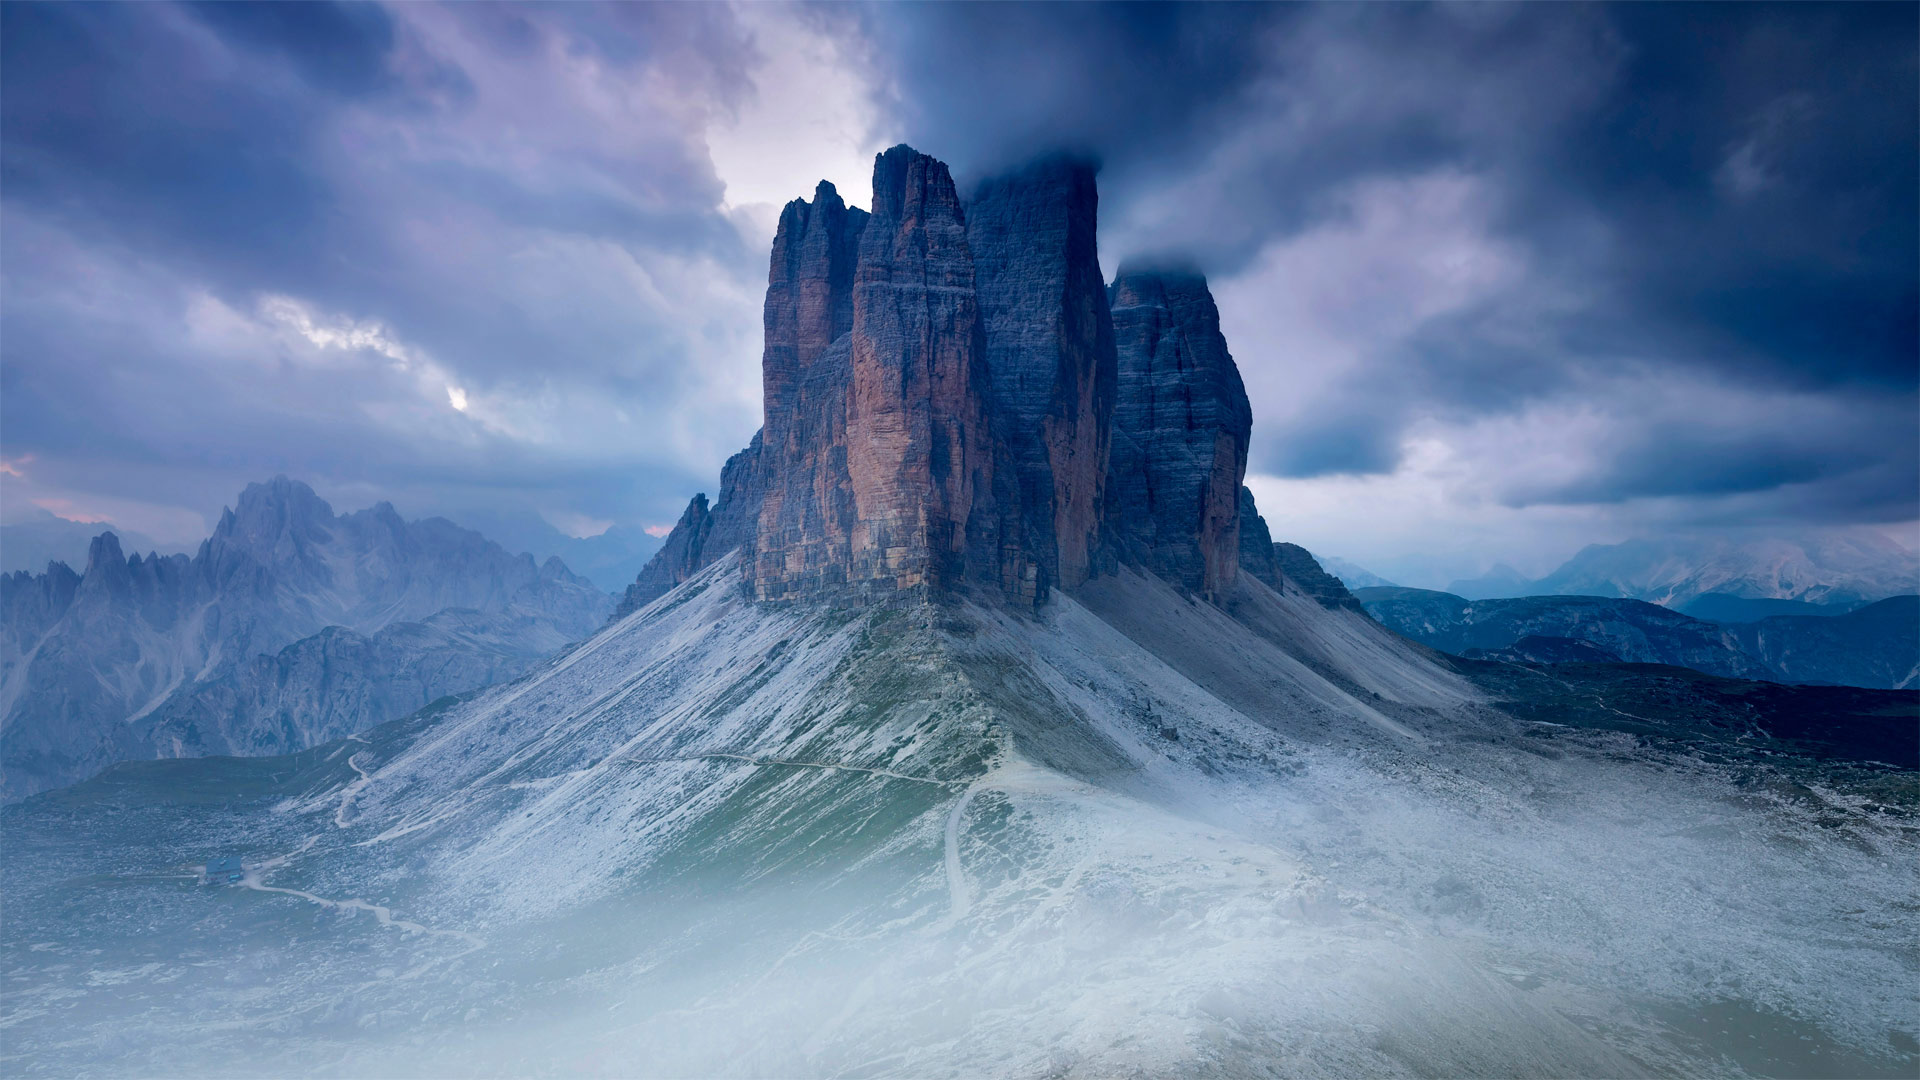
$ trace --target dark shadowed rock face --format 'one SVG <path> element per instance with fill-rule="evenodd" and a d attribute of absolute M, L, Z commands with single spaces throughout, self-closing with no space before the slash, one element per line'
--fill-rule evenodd
<path fill-rule="evenodd" d="M 613 617 L 618 619 L 648 604 L 731 551 L 752 543 L 761 510 L 766 472 L 762 436 L 758 432 L 747 449 L 732 456 L 723 469 L 720 500 L 710 508 L 705 493 L 697 493 L 661 547 L 622 596 Z"/>
<path fill-rule="evenodd" d="M 1283 590 L 1290 584 L 1324 608 L 1349 610 L 1365 614 L 1365 609 L 1339 579 L 1327 573 L 1307 550 L 1295 544 L 1273 542 L 1266 521 L 1259 513 L 1250 490 L 1242 486 L 1239 501 L 1239 571 L 1252 575 L 1277 590 Z"/>
<path fill-rule="evenodd" d="M 1212 598 L 1231 584 L 1240 558 L 1239 507 L 1252 415 L 1240 375 L 1220 331 L 1217 309 L 1201 274 L 1123 267 L 1109 292 L 1119 360 L 1119 387 L 1106 507 L 1108 532 L 1121 558 L 1146 566 L 1178 586 Z"/>
<path fill-rule="evenodd" d="M 1275 557 L 1275 548 L 1267 523 L 1259 513 L 1251 490 L 1242 486 L 1239 500 L 1239 571 L 1250 574 L 1276 590 L 1283 589 L 1283 577 Z"/>
<path fill-rule="evenodd" d="M 1092 164 L 1058 157 L 983 183 L 965 208 L 995 410 L 1004 422 L 1019 488 L 1024 543 L 1051 582 L 1071 587 L 1086 580 L 1098 538 L 1117 384 L 1117 367 L 1112 322 L 1096 244 L 1098 198 Z"/>
<path fill-rule="evenodd" d="M 846 418 L 854 281 L 862 236 L 870 217 L 865 211 L 847 208 L 832 185 L 822 181 L 811 204 L 797 199 L 785 207 L 774 243 L 765 312 L 763 452 L 755 478 L 763 493 L 750 528 L 737 537 L 726 535 L 705 554 L 708 563 L 740 544 L 754 545 L 759 554 L 746 562 L 755 581 L 805 581 L 845 574 L 853 525 L 846 464 Z"/>
<path fill-rule="evenodd" d="M 1277 543 L 1272 545 L 1273 558 L 1280 574 L 1324 607 L 1331 609 L 1341 608 L 1361 612 L 1366 611 L 1362 605 L 1338 578 L 1326 572 L 1310 552 L 1300 546 L 1289 543 Z"/>

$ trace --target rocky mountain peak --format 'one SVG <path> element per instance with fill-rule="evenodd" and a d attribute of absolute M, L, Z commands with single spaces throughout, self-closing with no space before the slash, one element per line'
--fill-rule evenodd
<path fill-rule="evenodd" d="M 79 581 L 79 592 L 84 595 L 115 597 L 126 595 L 132 587 L 132 570 L 115 533 L 107 531 L 95 537 L 90 544 L 87 564 Z"/>
<path fill-rule="evenodd" d="M 111 531 L 106 531 L 95 537 L 90 545 L 87 565 L 85 570 L 86 574 L 109 573 L 126 570 L 127 560 L 121 549 L 117 535 Z"/>
<path fill-rule="evenodd" d="M 225 568 L 241 555 L 262 566 L 302 566 L 313 571 L 318 569 L 314 549 L 327 543 L 334 520 L 333 508 L 306 484 L 281 475 L 266 482 L 248 484 L 231 509 L 225 510 L 207 544 L 216 567 Z"/>
<path fill-rule="evenodd" d="M 1107 506 L 1108 534 L 1121 555 L 1194 592 L 1213 597 L 1232 584 L 1239 565 L 1240 500 L 1251 430 L 1251 410 L 1244 387 L 1219 325 L 1219 315 L 1203 275 L 1185 268 L 1124 263 L 1109 291 L 1119 362 L 1119 396 L 1115 411 Z"/>
<path fill-rule="evenodd" d="M 1073 587 L 1088 577 L 1097 545 L 1117 387 L 1117 364 L 1112 321 L 1097 250 L 1097 191 L 1094 165 L 1082 159 L 1055 156 L 980 183 L 967 207 L 968 236 L 973 253 L 994 408 L 1005 424 L 1018 485 L 1025 544 L 1050 582 Z"/>
<path fill-rule="evenodd" d="M 877 599 L 914 589 L 985 591 L 1026 606 L 1122 561 L 1148 569 L 1183 589 L 1211 597 L 1231 586 L 1241 557 L 1239 494 L 1252 415 L 1203 275 L 1179 267 L 1127 266 L 1110 290 L 1101 274 L 1097 245 L 1098 193 L 1092 163 L 1060 155 L 987 179 L 963 202 L 945 163 L 902 145 L 876 156 L 870 214 L 847 206 L 831 183 L 784 207 L 770 255 L 763 364 L 766 421 L 751 446 L 728 463 L 715 505 L 697 498 L 625 598 L 624 611 L 645 604 L 738 547 L 751 593 L 764 601 L 831 596 Z"/>

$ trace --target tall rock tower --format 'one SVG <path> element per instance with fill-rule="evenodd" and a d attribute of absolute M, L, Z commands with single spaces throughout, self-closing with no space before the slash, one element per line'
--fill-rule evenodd
<path fill-rule="evenodd" d="M 1252 417 L 1204 279 L 1195 273 L 1126 267 L 1110 289 L 1103 283 L 1097 251 L 1097 193 L 1090 163 L 1057 156 L 984 182 L 964 205 L 945 163 L 899 145 L 876 157 L 871 213 L 848 207 L 830 183 L 785 207 L 773 246 L 764 314 L 764 425 L 749 447 L 727 463 L 717 503 L 698 497 L 624 599 L 623 612 L 648 603 L 732 550 L 744 549 L 746 582 L 759 600 L 882 599 L 908 592 L 955 591 L 1029 607 L 1120 562 L 1137 565 L 1192 593 L 1217 598 L 1233 585 L 1244 547 L 1258 555 L 1272 545 L 1239 535 L 1243 512 L 1259 521 L 1241 487 Z M 1255 577 L 1277 582 L 1270 555 L 1255 566 Z"/>
<path fill-rule="evenodd" d="M 995 409 L 1005 424 L 1022 511 L 1022 542 L 1050 583 L 1071 587 L 1087 579 L 1098 538 L 1117 385 L 1117 363 L 1112 322 L 1096 244 L 1098 195 L 1091 163 L 1058 156 L 982 183 L 965 209 Z"/>
<path fill-rule="evenodd" d="M 1251 429 L 1251 410 L 1240 376 L 1220 330 L 1218 312 L 1203 276 L 1195 272 L 1123 265 L 1110 291 L 1119 360 L 1120 397 L 1115 410 L 1106 517 L 1108 532 L 1120 558 L 1146 567 L 1188 590 L 1216 598 L 1232 585 L 1238 569 L 1240 501 Z"/>

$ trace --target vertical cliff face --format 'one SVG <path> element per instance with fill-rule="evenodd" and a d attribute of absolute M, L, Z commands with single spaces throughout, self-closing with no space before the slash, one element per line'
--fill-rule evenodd
<path fill-rule="evenodd" d="M 816 392 L 817 405 L 796 423 L 786 451 L 775 459 L 769 489 L 781 495 L 763 505 L 752 573 L 755 594 L 766 600 L 844 589 L 865 595 L 985 581 L 1018 588 L 1032 581 L 1009 528 L 1016 510 L 1008 478 L 996 466 L 1004 453 L 987 398 L 987 373 L 972 259 L 960 200 L 945 164 L 901 145 L 876 160 L 872 214 L 860 227 L 844 353 L 837 338 L 815 356 L 796 396 Z M 838 300 L 831 279 L 821 295 Z"/>
<path fill-rule="evenodd" d="M 1123 266 L 1109 293 L 1119 361 L 1119 395 L 1114 414 L 1114 435 L 1106 510 L 1108 535 L 1120 558 L 1144 565 L 1179 586 L 1212 597 L 1232 583 L 1240 557 L 1240 501 L 1252 415 L 1240 375 L 1220 331 L 1218 313 L 1203 276 L 1196 273 Z"/>
<path fill-rule="evenodd" d="M 811 205 L 798 199 L 785 207 L 775 240 L 766 305 L 764 461 L 758 462 L 764 491 L 751 530 L 735 542 L 753 545 L 753 558 L 746 561 L 758 595 L 771 599 L 844 583 L 854 523 L 846 461 L 853 290 L 861 240 L 870 217 L 865 211 L 847 208 L 832 185 L 822 181 Z M 708 562 L 730 550 L 713 547 Z"/>
<path fill-rule="evenodd" d="M 1072 587 L 1120 561 L 1144 567 L 1186 590 L 1210 597 L 1229 586 L 1243 561 L 1265 580 L 1279 581 L 1263 529 L 1243 541 L 1239 523 L 1251 412 L 1204 279 L 1195 273 L 1125 268 L 1110 290 L 1102 281 L 1097 248 L 1097 193 L 1090 164 L 1058 157 L 984 182 L 964 206 L 944 163 L 900 145 L 876 158 L 871 214 L 847 206 L 830 183 L 785 207 L 774 243 L 765 311 L 765 424 L 753 447 L 729 463 L 718 504 L 695 503 L 626 597 L 626 611 L 651 600 L 736 548 L 747 548 L 743 566 L 752 594 L 764 601 L 826 596 L 876 598 L 915 588 L 990 589 L 1020 605 L 1041 601 L 1053 585 Z"/>
<path fill-rule="evenodd" d="M 1268 525 L 1259 513 L 1251 490 L 1243 486 L 1239 495 L 1238 572 L 1251 574 L 1275 589 L 1281 589 L 1283 578 Z"/>
<path fill-rule="evenodd" d="M 1072 587 L 1088 577 L 1103 505 L 1117 377 L 1113 327 L 1097 249 L 1097 192 L 1092 164 L 1067 158 L 1054 158 L 982 183 L 965 209 L 995 411 L 1003 419 L 1019 490 L 1023 543 L 1051 582 Z"/>

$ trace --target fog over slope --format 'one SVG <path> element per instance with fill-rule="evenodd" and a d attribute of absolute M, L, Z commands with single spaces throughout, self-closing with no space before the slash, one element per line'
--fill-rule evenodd
<path fill-rule="evenodd" d="M 1909 813 L 1748 765 L 1659 752 L 1630 737 L 1513 721 L 1482 706 L 1462 679 L 1363 619 L 1242 577 L 1226 613 L 1131 571 L 1030 621 L 968 604 L 847 611 L 756 605 L 728 585 L 739 564 L 728 558 L 535 674 L 446 710 L 287 759 L 139 764 L 8 811 L 10 1062 L 20 1075 L 206 1073 L 760 1075 L 1182 1072 L 1207 1075 L 1630 1075 L 1652 1073 L 1894 1075 L 1912 1014 L 1914 969 L 1903 948 L 1918 859 Z M 247 890 L 195 886 L 196 864 L 218 854 L 244 859 Z"/>

